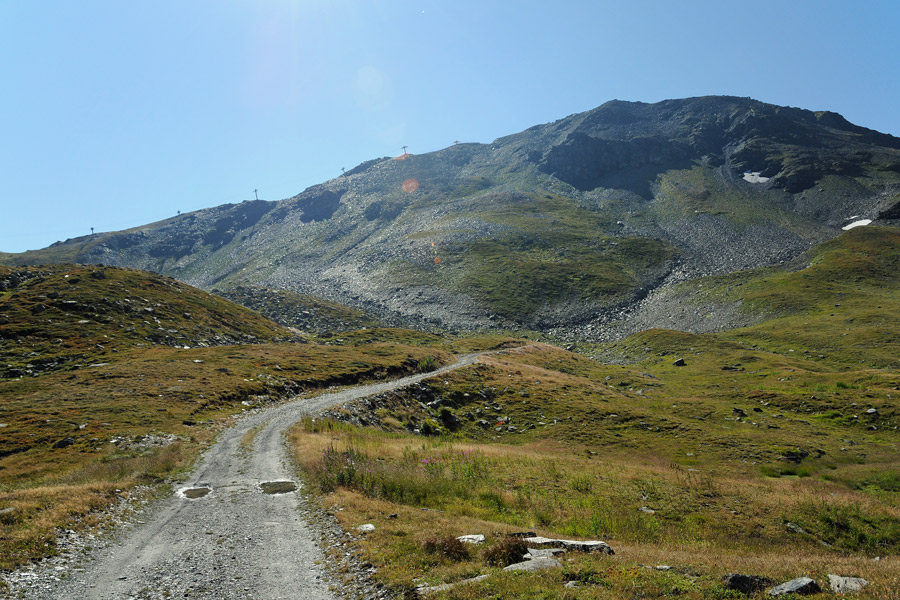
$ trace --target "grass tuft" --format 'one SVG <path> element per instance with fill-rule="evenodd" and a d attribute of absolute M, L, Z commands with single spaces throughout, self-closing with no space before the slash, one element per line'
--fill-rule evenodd
<path fill-rule="evenodd" d="M 451 536 L 443 536 L 445 537 L 428 538 L 422 543 L 423 550 L 426 554 L 440 557 L 453 562 L 458 562 L 470 559 L 470 553 L 466 543 L 462 542 L 456 538 Z"/>

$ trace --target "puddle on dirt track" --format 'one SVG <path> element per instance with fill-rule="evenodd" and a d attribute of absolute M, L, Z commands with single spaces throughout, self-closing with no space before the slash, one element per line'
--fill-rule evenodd
<path fill-rule="evenodd" d="M 291 481 L 272 481 L 268 482 L 262 482 L 259 484 L 261 491 L 265 494 L 281 494 L 293 492 L 297 490 L 297 484 Z"/>
<path fill-rule="evenodd" d="M 197 487 L 193 488 L 187 488 L 180 490 L 180 494 L 184 497 L 190 499 L 198 499 L 203 497 L 207 495 L 211 492 L 211 488 L 207 487 Z"/>

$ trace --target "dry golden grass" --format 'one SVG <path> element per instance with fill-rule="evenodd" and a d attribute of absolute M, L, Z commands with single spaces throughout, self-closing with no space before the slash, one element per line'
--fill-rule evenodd
<path fill-rule="evenodd" d="M 490 473 L 472 480 L 459 497 L 429 496 L 425 505 L 392 501 L 379 495 L 377 486 L 353 488 L 342 486 L 321 498 L 349 532 L 362 523 L 375 523 L 376 531 L 361 538 L 359 549 L 379 570 L 378 579 L 395 588 L 409 590 L 419 584 L 434 585 L 491 573 L 489 581 L 436 594 L 434 598 L 534 597 L 547 598 L 601 598 L 681 596 L 687 598 L 729 597 L 720 584 L 723 574 L 734 572 L 765 575 L 780 582 L 806 574 L 826 585 L 828 573 L 866 577 L 871 583 L 861 598 L 893 599 L 900 572 L 900 561 L 893 555 L 876 562 L 871 554 L 823 547 L 815 536 L 791 533 L 784 523 L 810 507 L 851 507 L 865 514 L 878 514 L 884 523 L 900 522 L 898 506 L 872 495 L 817 478 L 771 478 L 737 469 L 689 470 L 661 456 L 610 449 L 593 455 L 577 451 L 563 440 L 541 439 L 513 445 L 393 434 L 321 422 L 316 426 L 296 427 L 290 437 L 298 459 L 314 484 L 324 450 L 351 451 L 373 460 L 358 467 L 389 471 L 394 463 L 412 487 L 418 477 L 427 484 L 427 466 L 412 472 L 408 464 L 429 456 L 448 461 L 461 454 L 476 453 Z M 490 546 L 509 532 L 525 530 L 552 537 L 603 538 L 617 551 L 614 557 L 572 554 L 556 574 L 512 575 L 490 568 L 476 551 L 469 560 L 454 562 L 427 554 L 422 547 L 428 537 L 484 533 Z M 568 577 L 585 582 L 576 592 L 562 587 Z M 642 566 L 672 565 L 672 572 L 662 572 Z M 585 534 L 592 519 L 598 523 L 597 535 Z M 650 505 L 657 513 L 651 516 L 637 510 Z M 451 477 L 448 470 L 438 476 Z"/>
<path fill-rule="evenodd" d="M 34 557 L 54 553 L 54 532 L 57 527 L 73 523 L 73 517 L 85 515 L 104 507 L 116 499 L 121 491 L 115 483 L 42 486 L 3 494 L 2 501 L 4 507 L 13 509 L 0 517 L 0 531 L 2 535 L 3 556 L 0 562 L 0 568 L 11 568 Z"/>
<path fill-rule="evenodd" d="M 422 550 L 425 540 L 434 536 L 455 536 L 473 533 L 486 534 L 488 546 L 501 540 L 506 534 L 522 530 L 504 523 L 477 519 L 439 511 L 429 511 L 368 498 L 342 489 L 324 499 L 325 505 L 336 517 L 344 529 L 352 531 L 362 523 L 375 523 L 376 531 L 359 537 L 358 550 L 364 559 L 378 566 L 378 579 L 393 588 L 411 590 L 417 585 L 435 585 L 462 580 L 483 574 L 491 574 L 489 581 L 430 596 L 436 598 L 646 598 L 676 596 L 690 598 L 732 597 L 720 589 L 721 578 L 728 573 L 762 574 L 780 582 L 802 576 L 814 577 L 827 591 L 827 574 L 864 577 L 871 583 L 858 597 L 864 599 L 897 600 L 900 581 L 900 558 L 888 557 L 876 562 L 867 557 L 842 555 L 816 548 L 794 549 L 778 547 L 769 551 L 705 546 L 701 544 L 630 543 L 612 539 L 607 540 L 616 551 L 615 557 L 571 553 L 563 559 L 563 569 L 542 574 L 511 575 L 490 567 L 481 559 L 479 549 L 473 549 L 472 559 L 458 562 L 436 559 Z M 581 577 L 588 579 L 576 592 L 563 587 L 564 582 Z M 668 565 L 674 569 L 668 575 L 649 567 Z M 553 534 L 537 529 L 538 534 Z"/>

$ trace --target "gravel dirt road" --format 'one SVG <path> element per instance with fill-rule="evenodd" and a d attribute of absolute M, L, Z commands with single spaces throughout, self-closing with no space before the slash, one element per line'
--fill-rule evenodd
<path fill-rule="evenodd" d="M 389 391 L 476 362 L 478 354 L 461 356 L 456 362 L 441 369 L 388 382 L 365 385 L 287 403 L 241 418 L 236 425 L 222 432 L 214 446 L 208 450 L 187 480 L 171 498 L 161 501 L 148 520 L 127 532 L 121 540 L 89 554 L 81 568 L 15 592 L 17 597 L 40 600 L 75 598 L 82 600 L 151 600 L 180 598 L 203 599 L 306 600 L 335 598 L 324 566 L 325 558 L 299 508 L 300 499 L 288 489 L 298 484 L 284 442 L 284 431 L 302 417 L 358 398 Z M 241 440 L 250 429 L 256 430 L 252 452 L 242 447 Z M 268 482 L 286 482 L 273 486 Z"/>

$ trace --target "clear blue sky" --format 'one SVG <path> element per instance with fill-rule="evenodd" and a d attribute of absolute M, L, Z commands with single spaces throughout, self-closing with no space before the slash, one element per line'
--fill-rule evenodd
<path fill-rule="evenodd" d="M 643 101 L 713 94 L 748 96 L 771 103 L 838 112 L 857 124 L 900 136 L 900 3 L 894 0 L 741 2 L 726 1 L 336 0 L 0 0 L 0 182 L 3 186 L 0 251 L 23 251 L 70 237 L 140 225 L 191 210 L 250 199 L 283 199 L 371 158 L 399 154 L 405 144 L 413 154 L 437 150 L 457 140 L 484 142 L 617 99 Z"/>

